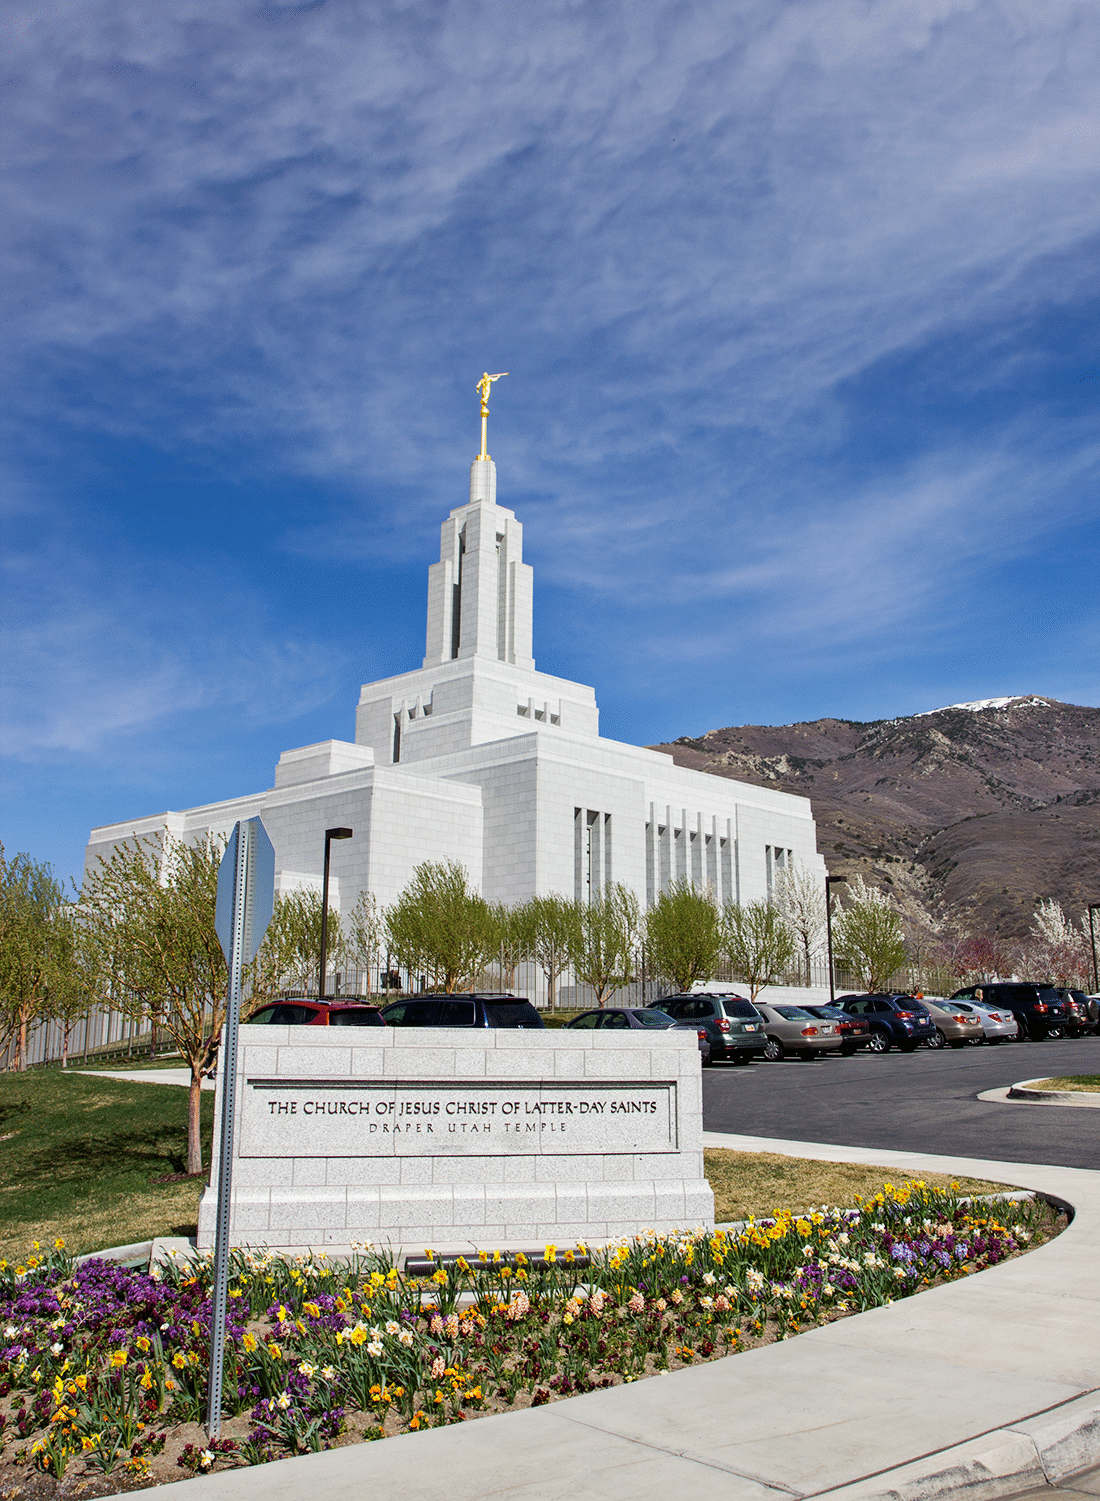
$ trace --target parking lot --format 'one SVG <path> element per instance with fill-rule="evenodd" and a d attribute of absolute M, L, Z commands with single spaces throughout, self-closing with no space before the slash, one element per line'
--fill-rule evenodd
<path fill-rule="evenodd" d="M 756 1062 L 744 1067 L 721 1062 L 703 1071 L 704 1129 L 789 1139 L 929 1152 L 1085 1168 L 1100 1168 L 1100 1110 L 1022 1103 L 998 1104 L 979 1101 L 978 1094 L 1028 1078 L 1100 1073 L 1100 1037 L 1088 1036 L 1075 1039 L 981 1046 L 934 1052 L 922 1047 L 910 1054 L 835 1056 L 813 1061 Z"/>

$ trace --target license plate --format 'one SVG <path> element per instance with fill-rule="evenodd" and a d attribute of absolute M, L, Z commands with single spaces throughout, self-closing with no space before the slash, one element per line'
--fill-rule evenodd
<path fill-rule="evenodd" d="M 757 1024 L 753 1024 L 745 1023 L 743 1030 L 746 1031 L 753 1031 L 757 1030 Z"/>

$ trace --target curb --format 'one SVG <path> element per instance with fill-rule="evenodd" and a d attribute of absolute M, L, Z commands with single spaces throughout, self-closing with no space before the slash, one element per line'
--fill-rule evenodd
<path fill-rule="evenodd" d="M 965 1501 L 997 1501 L 1032 1488 L 1058 1484 L 1095 1465 L 1100 1454 L 1100 1396 L 1094 1392 L 953 1447 L 865 1479 L 812 1495 L 830 1501 Z"/>
<path fill-rule="evenodd" d="M 1100 1091 L 1094 1092 L 1040 1089 L 1035 1087 L 1039 1080 L 1027 1080 L 1009 1086 L 1005 1094 L 1005 1099 L 1090 1108 L 1100 1108 Z"/>

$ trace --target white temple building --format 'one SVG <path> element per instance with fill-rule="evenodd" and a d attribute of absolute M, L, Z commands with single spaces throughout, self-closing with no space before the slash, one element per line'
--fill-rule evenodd
<path fill-rule="evenodd" d="M 348 912 L 364 887 L 391 904 L 422 861 L 459 861 L 487 900 L 513 903 L 552 892 L 586 900 L 611 881 L 633 887 L 644 909 L 678 877 L 712 889 L 721 902 L 768 897 L 778 872 L 792 861 L 825 875 L 809 800 L 675 766 L 669 755 L 602 738 L 594 689 L 536 671 L 532 638 L 533 576 L 523 557 L 523 531 L 513 512 L 496 502 L 496 464 L 482 456 L 471 465 L 469 498 L 442 523 L 440 559 L 428 569 L 426 651 L 421 668 L 361 687 L 353 741 L 331 740 L 283 752 L 268 790 L 180 812 L 168 812 L 93 829 L 86 853 L 86 869 L 124 840 L 168 832 L 185 839 L 228 834 L 237 820 L 261 815 L 275 847 L 278 891 L 320 883 L 325 828 L 350 826 L 354 837 L 332 845 L 331 901 Z"/>

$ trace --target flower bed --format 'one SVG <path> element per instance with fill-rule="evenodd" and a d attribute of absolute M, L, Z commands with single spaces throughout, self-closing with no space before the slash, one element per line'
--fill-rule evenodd
<path fill-rule="evenodd" d="M 649 1235 L 599 1251 L 546 1249 L 538 1258 L 496 1253 L 443 1266 L 426 1278 L 410 1278 L 368 1247 L 348 1262 L 235 1251 L 232 1255 L 223 1437 L 207 1444 L 203 1429 L 210 1317 L 210 1258 L 202 1257 L 139 1274 L 97 1259 L 74 1266 L 61 1244 L 16 1266 L 0 1262 L 0 1478 L 5 1496 L 17 1496 L 24 1481 L 87 1471 L 111 1478 L 100 1492 L 179 1476 L 180 1468 L 200 1473 L 468 1419 L 476 1414 L 542 1403 L 730 1354 L 994 1265 L 1058 1229 L 1057 1216 L 1042 1202 L 976 1204 L 914 1182 L 885 1190 L 852 1210 L 827 1209 L 750 1224 L 740 1233 Z"/>

